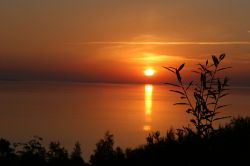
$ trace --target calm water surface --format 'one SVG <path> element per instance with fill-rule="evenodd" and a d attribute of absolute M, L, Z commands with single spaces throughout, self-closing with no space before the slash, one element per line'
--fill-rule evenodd
<path fill-rule="evenodd" d="M 25 82 L 15 83 L 10 83 L 2 82 L 0 85 L 0 136 L 8 139 L 12 141 L 26 141 L 32 138 L 33 135 L 38 135 L 44 138 L 45 144 L 51 141 L 60 141 L 70 152 L 76 140 L 81 142 L 85 159 L 87 159 L 95 147 L 95 143 L 101 138 L 107 130 L 114 134 L 116 145 L 123 147 L 135 147 L 146 142 L 145 139 L 149 132 L 158 130 L 165 134 L 166 130 L 172 127 L 176 128 L 189 125 L 189 118 L 185 112 L 185 108 L 180 106 L 173 106 L 173 104 L 179 100 L 178 95 L 169 92 L 169 87 L 160 85 L 153 85 L 105 84 L 88 84 L 66 83 L 29 83 Z M 233 88 L 232 93 L 224 102 L 233 104 L 225 111 L 224 115 L 240 116 L 250 116 L 250 88 Z"/>

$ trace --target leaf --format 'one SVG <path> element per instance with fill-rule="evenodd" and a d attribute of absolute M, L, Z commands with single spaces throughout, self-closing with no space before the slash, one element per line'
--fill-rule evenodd
<path fill-rule="evenodd" d="M 221 95 L 218 97 L 220 98 L 224 97 L 230 94 L 228 93 L 226 93 Z"/>
<path fill-rule="evenodd" d="M 206 71 L 206 67 L 205 67 L 201 64 L 199 63 L 198 65 L 202 67 L 198 69 L 204 70 L 202 71 Z M 203 69 L 201 69 L 201 68 L 202 68 Z"/>
<path fill-rule="evenodd" d="M 222 60 L 224 59 L 226 55 L 224 54 L 226 53 L 224 53 L 220 55 L 219 59 Z"/>
<path fill-rule="evenodd" d="M 190 122 L 194 124 L 195 125 L 196 125 L 196 121 L 193 119 L 191 119 Z"/>
<path fill-rule="evenodd" d="M 165 84 L 173 86 L 179 87 L 181 86 L 171 83 L 163 83 Z"/>
<path fill-rule="evenodd" d="M 193 81 L 191 81 L 186 89 L 186 92 L 188 90 L 193 83 Z"/>
<path fill-rule="evenodd" d="M 217 67 L 219 63 L 219 62 L 216 56 L 213 55 L 212 58 L 215 66 Z"/>
<path fill-rule="evenodd" d="M 176 70 L 176 74 L 177 78 L 180 83 L 182 82 L 181 79 L 181 78 L 180 74 L 178 70 Z"/>
<path fill-rule="evenodd" d="M 182 64 L 178 69 L 178 71 L 181 71 L 185 65 L 186 64 Z"/>
<path fill-rule="evenodd" d="M 224 116 L 226 117 L 215 118 L 213 121 L 219 120 L 227 118 L 231 118 L 233 116 Z"/>
<path fill-rule="evenodd" d="M 218 109 L 223 108 L 231 105 L 232 104 L 227 104 L 225 105 L 221 105 L 215 108 Z"/>
<path fill-rule="evenodd" d="M 161 66 L 164 68 L 168 70 L 173 73 L 176 73 L 174 71 L 167 67 Z"/>
<path fill-rule="evenodd" d="M 190 109 L 187 109 L 186 112 L 188 113 L 190 113 L 194 110 Z"/>
<path fill-rule="evenodd" d="M 190 105 L 187 103 L 176 103 L 173 105 Z"/>
<path fill-rule="evenodd" d="M 232 68 L 233 67 L 223 67 L 225 68 L 221 68 L 216 71 L 220 71 Z"/>
<path fill-rule="evenodd" d="M 208 115 L 207 115 L 203 118 L 205 119 L 209 120 L 208 119 L 215 116 L 215 113 L 212 114 Z"/>
<path fill-rule="evenodd" d="M 186 95 L 182 92 L 177 90 L 169 90 L 172 92 L 178 93 L 184 95 Z"/>
<path fill-rule="evenodd" d="M 193 71 L 191 72 L 199 74 L 199 72 L 197 71 Z"/>

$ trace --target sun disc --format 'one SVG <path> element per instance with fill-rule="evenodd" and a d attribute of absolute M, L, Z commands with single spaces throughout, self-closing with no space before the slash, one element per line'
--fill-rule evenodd
<path fill-rule="evenodd" d="M 156 72 L 152 69 L 146 69 L 144 72 L 145 76 L 153 76 L 155 73 Z"/>

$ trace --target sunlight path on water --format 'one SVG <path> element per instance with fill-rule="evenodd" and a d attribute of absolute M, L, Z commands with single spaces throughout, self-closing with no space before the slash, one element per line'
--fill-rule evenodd
<path fill-rule="evenodd" d="M 152 118 L 151 120 L 152 108 L 152 99 L 153 89 L 153 85 L 149 84 L 146 84 L 145 87 L 145 123 L 143 129 L 143 130 L 147 131 L 151 130 L 151 125 L 150 125 Z"/>

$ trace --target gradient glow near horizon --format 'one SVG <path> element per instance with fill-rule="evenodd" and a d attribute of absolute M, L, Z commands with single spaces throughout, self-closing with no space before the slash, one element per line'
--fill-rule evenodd
<path fill-rule="evenodd" d="M 158 72 L 151 78 L 151 82 L 160 82 L 170 79 L 169 74 L 160 66 L 177 66 L 185 62 L 187 66 L 186 70 L 190 71 L 198 62 L 202 62 L 213 54 L 227 53 L 225 64 L 233 67 L 230 76 L 235 84 L 242 85 L 250 85 L 250 78 L 245 76 L 250 73 L 250 0 L 212 0 L 208 1 L 194 0 L 179 1 L 173 0 L 79 0 L 72 1 L 66 0 L 28 0 L 24 1 L 14 0 L 1 0 L 0 5 L 0 18 L 1 22 L 0 33 L 0 80 L 31 80 L 74 81 L 117 82 L 148 82 L 143 72 L 148 65 Z"/>

